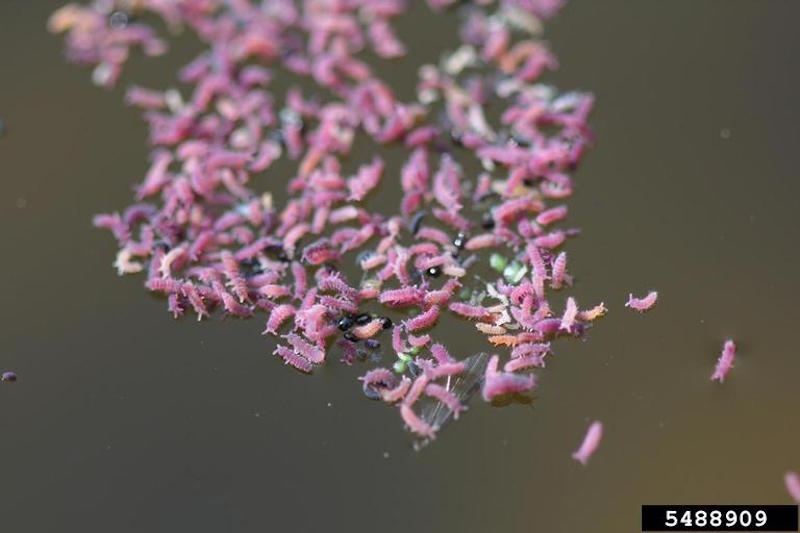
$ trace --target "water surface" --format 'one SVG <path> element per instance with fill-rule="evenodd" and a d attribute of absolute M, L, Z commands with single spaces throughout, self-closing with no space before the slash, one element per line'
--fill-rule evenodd
<path fill-rule="evenodd" d="M 798 258 L 798 64 L 800 3 L 781 1 L 573 1 L 549 26 L 546 34 L 563 67 L 549 79 L 564 89 L 587 89 L 598 96 L 592 122 L 599 140 L 576 175 L 577 192 L 570 204 L 571 220 L 585 232 L 568 246 L 579 302 L 605 301 L 611 311 L 590 333 L 588 342 L 560 342 L 533 404 L 496 408 L 479 403 L 420 454 L 412 451 L 397 415 L 389 408 L 364 400 L 354 377 L 360 371 L 333 364 L 307 378 L 289 370 L 269 355 L 275 342 L 261 338 L 261 321 L 173 321 L 162 301 L 145 294 L 137 277 L 118 279 L 111 267 L 116 247 L 109 235 L 89 227 L 93 213 L 126 206 L 147 165 L 144 127 L 134 110 L 123 108 L 121 89 L 108 93 L 90 86 L 87 72 L 63 63 L 59 40 L 45 35 L 45 17 L 61 2 L 10 0 L 0 3 L 0 113 L 8 129 L 0 139 L 0 368 L 17 370 L 20 382 L 0 388 L 0 520 L 9 531 L 26 532 L 258 531 L 637 532 L 641 503 L 789 503 L 781 481 L 786 468 L 800 469 L 797 332 Z M 402 26 L 413 56 L 392 78 L 399 88 L 412 86 L 415 62 L 437 58 L 440 49 L 455 44 L 454 22 L 426 17 L 422 7 Z M 158 86 L 172 81 L 176 66 L 193 55 L 196 45 L 184 38 L 163 60 L 135 61 L 126 78 Z M 586 469 L 568 458 L 592 418 L 605 421 L 606 438 Z M 724 338 L 736 338 L 741 354 L 724 387 L 707 381 Z M 663 299 L 644 317 L 622 309 L 629 292 L 658 288 Z"/>

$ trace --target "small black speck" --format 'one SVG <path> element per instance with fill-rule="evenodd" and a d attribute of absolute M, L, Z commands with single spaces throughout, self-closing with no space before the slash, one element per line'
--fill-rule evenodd
<path fill-rule="evenodd" d="M 364 250 L 358 253 L 356 257 L 356 264 L 359 265 L 364 261 L 374 255 L 374 252 L 371 250 Z"/>
<path fill-rule="evenodd" d="M 441 271 L 439 267 L 435 266 L 434 266 L 427 269 L 426 272 L 427 276 L 435 278 L 441 276 Z"/>
<path fill-rule="evenodd" d="M 299 114 L 292 109 L 288 108 L 284 108 L 279 111 L 279 117 L 282 122 L 288 124 L 302 127 L 303 123 L 302 118 Z"/>
<path fill-rule="evenodd" d="M 454 244 L 456 248 L 461 249 L 465 246 L 466 236 L 463 232 L 459 232 L 455 238 L 454 240 Z"/>
<path fill-rule="evenodd" d="M 484 229 L 492 229 L 495 225 L 495 221 L 492 215 L 492 213 L 487 211 L 483 213 L 482 217 L 481 224 Z"/>
<path fill-rule="evenodd" d="M 412 235 L 416 235 L 426 214 L 425 211 L 420 211 L 415 214 L 410 223 L 410 231 Z"/>
<path fill-rule="evenodd" d="M 243 268 L 252 270 L 258 268 L 260 269 L 260 263 L 257 258 L 248 258 L 240 261 L 240 266 Z"/>
<path fill-rule="evenodd" d="M 289 262 L 288 254 L 284 251 L 286 250 L 282 250 L 277 254 L 277 259 L 282 262 Z"/>
<path fill-rule="evenodd" d="M 380 400 L 381 396 L 380 392 L 371 386 L 367 386 L 363 387 L 363 389 L 364 394 L 370 399 L 375 400 Z"/>
<path fill-rule="evenodd" d="M 124 28 L 128 25 L 129 21 L 129 17 L 125 12 L 121 11 L 115 11 L 110 15 L 109 20 L 109 24 L 112 29 L 120 29 Z"/>
<path fill-rule="evenodd" d="M 478 202 L 483 202 L 489 199 L 495 198 L 499 197 L 498 193 L 491 191 L 482 195 L 478 198 Z"/>
<path fill-rule="evenodd" d="M 155 249 L 159 249 L 166 253 L 170 250 L 170 246 L 165 242 L 160 240 L 155 242 L 153 246 Z"/>
<path fill-rule="evenodd" d="M 280 144 L 283 146 L 285 143 L 283 134 L 281 131 L 276 129 L 277 130 L 272 130 L 268 136 L 268 138 L 272 141 Z"/>
<path fill-rule="evenodd" d="M 358 325 L 364 325 L 371 321 L 371 317 L 370 315 L 366 313 L 362 313 L 355 318 L 355 323 Z"/>
<path fill-rule="evenodd" d="M 383 317 L 381 319 L 382 321 L 382 325 L 383 329 L 388 329 L 392 328 L 393 324 L 393 321 L 388 317 Z"/>
<path fill-rule="evenodd" d="M 350 341 L 355 343 L 359 341 L 359 340 L 352 332 L 348 331 L 343 335 L 346 340 Z"/>
<path fill-rule="evenodd" d="M 352 317 L 346 316 L 344 317 L 343 317 L 338 321 L 337 326 L 340 330 L 345 331 L 349 330 L 353 325 L 354 321 L 353 321 Z"/>

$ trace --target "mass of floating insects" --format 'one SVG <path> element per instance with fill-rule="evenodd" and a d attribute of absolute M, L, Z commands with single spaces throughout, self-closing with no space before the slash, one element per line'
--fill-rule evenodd
<path fill-rule="evenodd" d="M 114 264 L 119 274 L 144 273 L 148 290 L 166 296 L 170 313 L 208 318 L 215 311 L 238 317 L 264 316 L 265 333 L 280 338 L 273 354 L 304 374 L 333 359 L 349 364 L 378 361 L 382 343 L 393 348 L 389 365 L 364 370 L 360 385 L 369 398 L 397 405 L 407 428 L 423 441 L 431 439 L 446 421 L 460 417 L 470 396 L 479 389 L 485 401 L 533 392 L 536 370 L 544 366 L 554 338 L 582 338 L 591 322 L 607 313 L 603 302 L 583 307 L 570 295 L 559 310 L 547 298 L 572 286 L 564 244 L 579 231 L 564 225 L 573 184 L 571 174 L 592 138 L 587 122 L 594 98 L 583 92 L 560 92 L 538 79 L 557 62 L 539 37 L 543 22 L 557 12 L 563 0 L 428 0 L 430 16 L 459 17 L 461 45 L 434 64 L 419 65 L 415 101 L 401 101 L 364 58 L 365 52 L 385 63 L 406 54 L 391 24 L 410 7 L 405 0 L 98 0 L 88 5 L 69 4 L 51 15 L 49 30 L 66 33 L 67 59 L 91 66 L 94 84 L 113 88 L 132 50 L 160 56 L 167 46 L 150 22 L 162 18 L 169 31 L 192 29 L 207 49 L 180 71 L 178 80 L 190 90 L 129 87 L 126 102 L 143 109 L 152 148 L 150 167 L 137 189 L 135 202 L 120 213 L 97 215 L 94 225 L 111 230 L 120 247 Z M 485 352 L 452 355 L 435 327 L 445 314 L 464 321 L 485 338 Z M 342 168 L 364 153 L 352 149 L 358 135 L 405 152 L 399 173 L 389 172 L 376 149 L 351 173 Z M 396 215 L 370 210 L 368 197 L 398 181 L 402 193 Z M 271 87 L 283 75 L 299 77 L 320 89 L 313 93 L 295 86 L 281 96 Z M 603 427 L 596 421 L 575 457 L 584 464 L 599 443 Z M 626 304 L 640 312 L 655 305 L 656 292 Z M 291 176 L 270 171 L 284 159 L 295 162 Z M 273 190 L 254 190 L 254 176 L 267 176 Z M 288 199 L 277 206 L 277 188 L 286 188 Z"/>

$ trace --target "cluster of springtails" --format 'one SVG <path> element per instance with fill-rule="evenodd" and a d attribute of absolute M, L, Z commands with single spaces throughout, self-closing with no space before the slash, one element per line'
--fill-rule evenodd
<path fill-rule="evenodd" d="M 168 44 L 148 22 L 161 17 L 170 31 L 192 30 L 207 48 L 179 72 L 179 81 L 191 90 L 129 87 L 125 101 L 142 110 L 150 131 L 151 163 L 135 193 L 135 202 L 121 212 L 97 215 L 94 225 L 110 230 L 120 245 L 114 265 L 120 275 L 142 273 L 148 290 L 165 296 L 170 313 L 206 318 L 216 311 L 235 317 L 265 316 L 264 333 L 281 339 L 273 354 L 304 374 L 326 363 L 333 351 L 346 364 L 380 359 L 381 335 L 390 336 L 396 359 L 390 367 L 372 368 L 360 378 L 365 395 L 397 406 L 406 426 L 421 439 L 432 439 L 445 421 L 458 418 L 471 394 L 479 389 L 484 400 L 531 392 L 555 338 L 577 338 L 608 311 L 603 303 L 583 308 L 569 295 L 561 313 L 554 313 L 547 296 L 573 286 L 564 245 L 580 231 L 565 225 L 574 184 L 571 175 L 593 137 L 586 122 L 594 101 L 589 93 L 559 92 L 539 79 L 558 64 L 539 37 L 543 22 L 559 10 L 562 0 L 427 0 L 434 17 L 452 9 L 461 16 L 460 47 L 419 68 L 415 99 L 401 100 L 362 57 L 367 49 L 383 62 L 403 56 L 407 46 L 394 34 L 393 23 L 410 7 L 405 0 L 97 0 L 87 5 L 69 4 L 52 15 L 49 30 L 66 34 L 67 59 L 93 67 L 92 80 L 102 87 L 115 87 L 133 50 L 162 55 Z M 370 198 L 382 187 L 394 185 L 377 149 L 357 165 L 356 137 L 406 151 L 398 176 L 399 204 L 396 215 L 369 208 Z M 437 324 L 445 315 L 471 322 L 492 351 L 458 359 L 436 338 Z M 599 444 L 603 426 L 595 421 L 574 457 L 584 464 Z M 654 290 L 640 299 L 631 295 L 625 305 L 641 313 L 655 306 L 658 295 Z M 721 381 L 733 363 L 733 343 L 725 348 L 713 378 Z M 321 89 L 310 95 L 296 84 L 283 91 L 277 82 L 290 78 Z M 279 165 L 287 160 L 295 164 L 288 177 Z M 276 201 L 278 190 L 285 189 L 286 200 Z"/>

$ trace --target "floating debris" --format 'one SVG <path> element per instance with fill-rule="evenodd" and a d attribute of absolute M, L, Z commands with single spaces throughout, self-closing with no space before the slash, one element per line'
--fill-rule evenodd
<path fill-rule="evenodd" d="M 0 382 L 16 382 L 18 378 L 17 374 L 15 372 L 11 371 L 4 371 L 0 376 Z"/>

